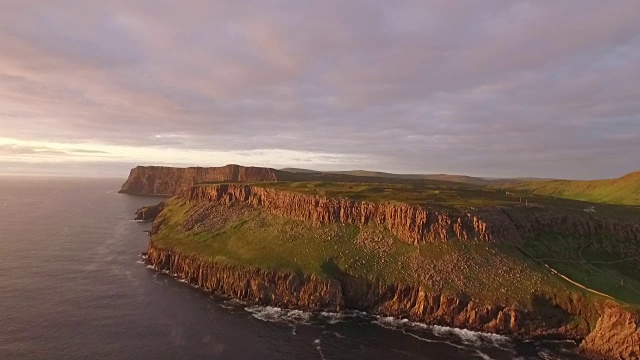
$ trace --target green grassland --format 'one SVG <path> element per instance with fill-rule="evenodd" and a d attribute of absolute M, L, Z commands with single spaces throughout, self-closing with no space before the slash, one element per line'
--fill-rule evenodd
<path fill-rule="evenodd" d="M 523 247 L 526 252 L 574 281 L 624 302 L 632 304 L 640 304 L 640 246 L 605 236 L 591 237 L 562 236 L 557 234 L 549 233 L 527 241 Z"/>
<path fill-rule="evenodd" d="M 515 183 L 505 186 L 512 190 L 532 194 L 595 202 L 602 203 L 632 205 L 640 205 L 640 172 L 634 172 L 615 179 L 585 181 L 575 180 L 558 180 L 530 181 Z"/>
<path fill-rule="evenodd" d="M 494 181 L 476 177 L 461 175 L 439 174 L 399 174 L 375 171 L 363 170 L 339 171 L 334 171 L 326 172 L 297 168 L 285 168 L 280 171 L 298 174 L 303 174 L 320 176 L 325 175 L 343 175 L 357 177 L 366 177 L 384 179 L 387 181 L 390 179 L 403 180 L 435 180 L 470 184 L 481 185 L 488 185 L 493 183 Z"/>

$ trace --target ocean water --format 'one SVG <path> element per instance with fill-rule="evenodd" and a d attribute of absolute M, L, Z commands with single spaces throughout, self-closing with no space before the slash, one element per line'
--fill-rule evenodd
<path fill-rule="evenodd" d="M 395 359 L 581 359 L 572 353 L 575 344 L 568 342 L 515 342 L 503 337 L 441 327 L 430 327 L 397 319 L 375 317 L 359 313 L 338 314 L 324 313 L 313 314 L 300 311 L 246 305 L 234 300 L 212 296 L 164 274 L 159 274 L 142 264 L 139 254 L 146 249 L 148 224 L 130 221 L 136 208 L 157 202 L 158 198 L 123 195 L 116 192 L 123 180 L 117 179 L 88 179 L 0 177 L 0 359 Z"/>

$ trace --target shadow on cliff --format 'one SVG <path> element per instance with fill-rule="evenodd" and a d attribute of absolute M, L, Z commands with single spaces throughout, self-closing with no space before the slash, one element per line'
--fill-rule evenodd
<path fill-rule="evenodd" d="M 340 283 L 346 308 L 357 310 L 383 314 L 389 316 L 407 317 L 416 321 L 425 321 L 429 311 L 437 312 L 441 306 L 446 307 L 449 314 L 441 314 L 442 316 L 431 317 L 430 321 L 434 323 L 445 324 L 458 314 L 464 311 L 472 300 L 471 296 L 464 292 L 451 296 L 444 297 L 441 293 L 429 293 L 426 298 L 421 298 L 421 287 L 417 285 L 393 283 L 386 282 L 379 279 L 370 279 L 365 276 L 357 276 L 349 273 L 340 268 L 333 257 L 324 262 L 320 267 L 325 274 L 332 277 Z M 410 309 L 421 307 L 420 303 L 426 305 L 421 312 L 413 313 Z"/>
<path fill-rule="evenodd" d="M 395 295 L 395 289 L 388 285 L 382 285 L 381 281 L 372 280 L 362 276 L 355 276 L 341 269 L 334 258 L 330 258 L 324 262 L 321 266 L 322 271 L 339 282 L 341 286 L 346 308 L 362 311 L 373 311 L 378 305 L 393 299 Z"/>
<path fill-rule="evenodd" d="M 537 319 L 544 322 L 553 327 L 560 327 L 568 324 L 571 320 L 571 314 L 560 306 L 556 304 L 553 300 L 540 294 L 532 294 L 532 298 L 531 300 L 533 313 L 536 314 Z"/>

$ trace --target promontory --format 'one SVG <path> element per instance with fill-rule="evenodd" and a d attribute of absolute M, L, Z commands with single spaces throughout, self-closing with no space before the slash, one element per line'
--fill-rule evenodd
<path fill-rule="evenodd" d="M 606 196 L 607 201 L 576 191 L 546 195 L 540 189 L 556 186 L 556 182 L 547 184 L 444 177 L 308 172 L 232 165 L 216 168 L 136 167 L 120 192 L 139 195 L 168 195 L 162 203 L 138 210 L 137 219 L 152 221 L 146 261 L 158 270 L 164 270 L 201 288 L 252 303 L 316 311 L 340 311 L 351 309 L 425 323 L 502 334 L 521 339 L 551 338 L 577 341 L 580 352 L 597 359 L 640 359 L 640 204 L 624 196 Z M 592 186 L 578 184 L 576 188 L 599 192 Z M 579 201 L 581 197 L 599 202 Z"/>

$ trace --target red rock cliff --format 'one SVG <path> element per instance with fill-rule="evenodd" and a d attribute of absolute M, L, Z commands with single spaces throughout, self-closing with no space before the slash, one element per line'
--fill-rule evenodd
<path fill-rule="evenodd" d="M 601 312 L 601 315 L 594 329 L 586 338 L 580 346 L 581 351 L 596 359 L 640 359 L 640 311 L 631 312 L 627 310 L 621 309 L 619 305 L 613 304 L 606 304 Z"/>

